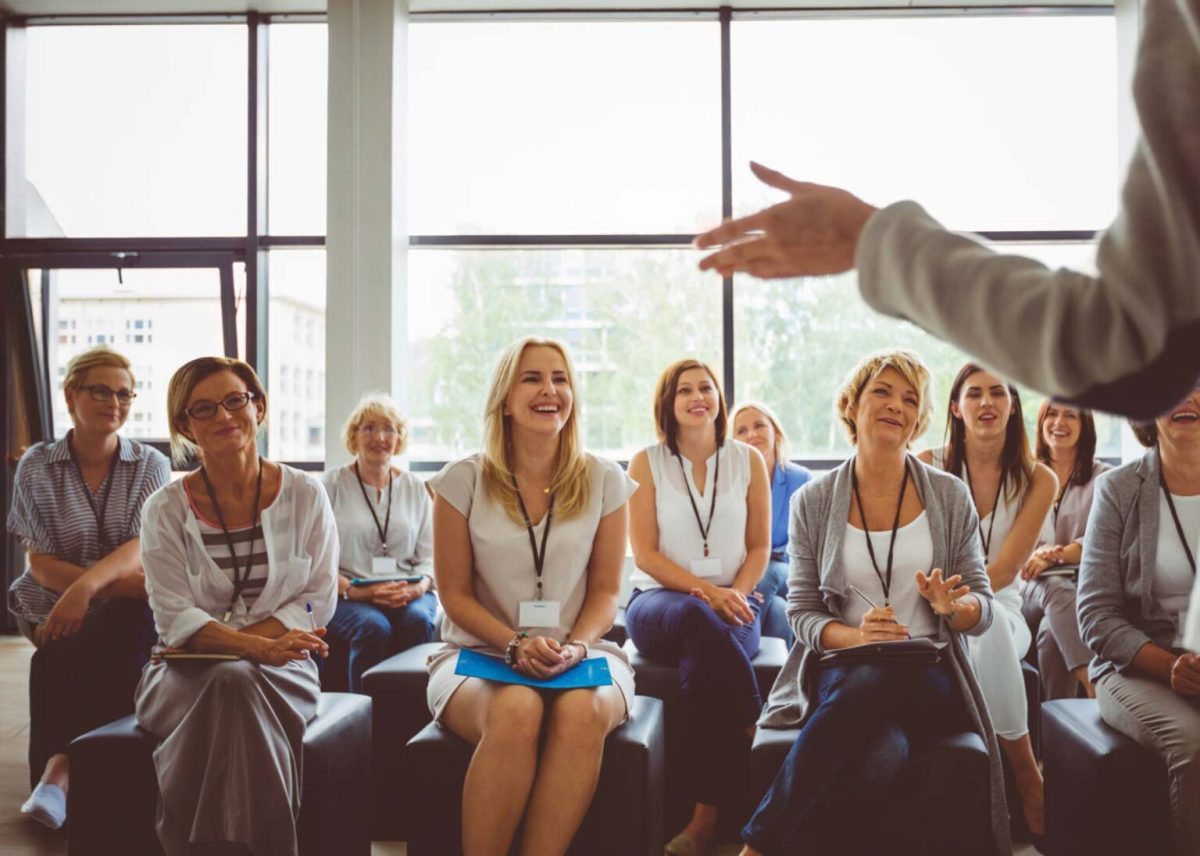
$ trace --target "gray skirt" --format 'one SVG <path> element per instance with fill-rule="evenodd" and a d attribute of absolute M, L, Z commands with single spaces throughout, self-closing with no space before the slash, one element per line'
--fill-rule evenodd
<path fill-rule="evenodd" d="M 146 667 L 135 696 L 138 724 L 162 739 L 153 756 L 160 793 L 155 826 L 167 856 L 195 853 L 202 846 L 228 841 L 242 844 L 257 856 L 297 855 L 296 822 L 300 808 L 302 743 L 307 722 L 315 716 L 320 689 L 316 664 L 309 658 L 276 668 L 247 661 L 190 661 L 152 662 Z"/>

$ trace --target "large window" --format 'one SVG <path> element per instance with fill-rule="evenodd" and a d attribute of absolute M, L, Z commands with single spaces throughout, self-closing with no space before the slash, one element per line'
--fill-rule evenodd
<path fill-rule="evenodd" d="M 723 210 L 745 214 L 782 197 L 752 178 L 746 162 L 755 159 L 807 180 L 842 185 L 878 204 L 915 197 L 951 227 L 985 232 L 998 250 L 1031 254 L 1051 265 L 1090 266 L 1094 231 L 1112 219 L 1117 196 L 1115 34 L 1112 15 L 1086 12 L 1019 14 L 890 13 L 686 15 L 674 20 L 454 20 L 421 22 L 410 29 L 410 218 L 415 235 L 409 266 L 409 345 L 414 433 L 411 455 L 430 464 L 479 449 L 483 397 L 499 348 L 526 332 L 557 336 L 569 344 L 582 368 L 580 400 L 589 447 L 620 458 L 655 440 L 650 411 L 655 377 L 672 359 L 696 355 L 717 365 L 731 402 L 752 396 L 777 406 L 797 457 L 831 463 L 850 449 L 831 406 L 835 389 L 853 364 L 871 350 L 897 345 L 915 348 L 935 372 L 935 422 L 922 444 L 941 441 L 948 384 L 966 357 L 912 325 L 879 316 L 861 302 L 853 275 L 804 281 L 727 280 L 697 273 L 689 235 L 718 221 Z M 1101 454 L 1119 455 L 1117 424 L 1101 418 Z M 1041 398 L 1025 393 L 1026 416 L 1031 426 Z"/>
<path fill-rule="evenodd" d="M 829 463 L 848 451 L 831 409 L 832 392 L 851 365 L 868 350 L 894 345 L 914 346 L 936 370 L 939 415 L 927 443 L 940 436 L 945 385 L 964 357 L 910 325 L 880 317 L 863 307 L 852 275 L 804 282 L 725 281 L 697 271 L 691 235 L 729 213 L 746 213 L 781 197 L 749 176 L 751 158 L 805 179 L 845 186 L 877 204 L 914 197 L 952 228 L 979 231 L 998 248 L 1031 253 L 1051 264 L 1087 265 L 1117 200 L 1116 37 L 1113 15 L 1091 7 L 1056 11 L 1032 8 L 984 11 L 650 12 L 413 16 L 408 32 L 408 206 L 411 231 L 406 322 L 411 458 L 424 469 L 479 448 L 483 397 L 500 348 L 524 334 L 551 335 L 569 343 L 581 375 L 580 408 L 589 448 L 621 459 L 655 440 L 650 408 L 655 378 L 670 361 L 694 355 L 715 365 L 731 402 L 753 395 L 780 409 L 796 456 Z M 155 250 L 225 252 L 234 260 L 234 287 L 220 297 L 196 270 L 113 271 L 61 271 L 45 292 L 54 370 L 90 336 L 129 352 L 149 386 L 131 434 L 165 440 L 160 392 L 178 362 L 200 351 L 220 353 L 228 338 L 263 375 L 272 399 L 267 453 L 315 466 L 324 458 L 325 376 L 325 293 L 327 32 L 319 18 L 249 14 L 176 19 L 130 18 L 87 24 L 31 19 L 2 25 L 22 46 L 7 55 L 6 217 L 0 252 L 144 254 Z M 1118 452 L 1115 422 L 1101 421 L 1101 452 Z"/>
<path fill-rule="evenodd" d="M 39 266 L 26 269 L 44 332 L 46 364 L 56 435 L 68 428 L 60 382 L 69 357 L 94 344 L 107 344 L 131 358 L 140 393 L 123 433 L 162 443 L 167 437 L 166 391 L 170 375 L 184 362 L 199 355 L 235 353 L 257 368 L 273 400 L 265 438 L 268 455 L 295 462 L 319 463 L 324 458 L 326 27 L 320 20 L 272 19 L 251 14 L 180 19 L 143 17 L 70 22 L 32 19 L 4 24 L 7 93 L 6 214 L 0 254 L 31 254 Z M 227 274 L 187 266 L 197 253 L 220 253 Z M 148 269 L 147 260 L 164 251 L 179 265 Z M 96 270 L 81 267 L 80 253 L 98 258 Z"/>

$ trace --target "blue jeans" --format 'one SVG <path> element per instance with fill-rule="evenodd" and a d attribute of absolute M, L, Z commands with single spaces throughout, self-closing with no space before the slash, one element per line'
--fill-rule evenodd
<path fill-rule="evenodd" d="M 628 633 L 641 653 L 651 660 L 678 665 L 686 728 L 683 738 L 686 755 L 693 769 L 687 780 L 694 784 L 694 801 L 714 806 L 725 796 L 729 783 L 737 780 L 733 772 L 746 765 L 750 742 L 744 730 L 757 721 L 762 704 L 750 659 L 758 653 L 760 637 L 760 609 L 756 598 L 749 601 L 756 620 L 740 627 L 726 623 L 708 604 L 687 594 L 665 589 L 653 589 L 645 591 L 635 590 L 626 609 Z"/>
<path fill-rule="evenodd" d="M 886 808 L 900 796 L 895 787 L 914 749 L 931 738 L 971 728 L 957 681 L 946 664 L 908 664 L 895 662 L 818 668 L 810 713 L 773 783 L 741 834 L 747 844 L 765 854 L 842 852 L 852 854 L 872 847 L 885 850 L 897 843 L 896 835 L 884 827 Z M 943 822 L 932 815 L 926 818 L 907 818 L 907 823 Z M 951 806 L 938 806 L 936 812 L 954 812 Z"/>
<path fill-rule="evenodd" d="M 784 640 L 789 650 L 794 642 L 794 637 L 786 615 L 786 601 L 789 567 L 787 561 L 769 561 L 763 576 L 756 589 L 764 598 L 762 609 L 762 635 L 780 638 Z"/>
<path fill-rule="evenodd" d="M 324 691 L 338 691 L 347 686 L 350 692 L 362 693 L 362 674 L 393 654 L 433 639 L 435 618 L 438 602 L 435 594 L 428 592 L 401 609 L 379 607 L 369 603 L 339 600 L 334 616 L 328 624 L 326 640 L 330 647 L 329 657 L 322 669 L 322 683 Z"/>

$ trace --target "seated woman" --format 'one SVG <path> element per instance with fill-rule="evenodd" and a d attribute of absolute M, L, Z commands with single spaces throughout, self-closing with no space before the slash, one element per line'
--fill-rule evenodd
<path fill-rule="evenodd" d="M 1200 391 L 1198 387 L 1175 409 L 1151 423 L 1133 426 L 1137 437 L 1149 450 L 1142 458 L 1119 467 L 1099 479 L 1085 538 L 1078 587 L 1078 615 L 1083 638 L 1095 655 L 1089 668 L 1103 720 L 1164 760 L 1167 767 L 1175 849 L 1179 855 L 1200 853 L 1200 674 L 1200 655 L 1184 652 L 1180 639 L 1191 590 L 1195 582 L 1197 535 L 1200 531 Z"/>
<path fill-rule="evenodd" d="M 979 518 L 979 533 L 996 606 L 995 619 L 988 631 L 971 639 L 969 647 L 982 691 L 1001 747 L 1011 765 L 1026 825 L 1034 835 L 1044 834 L 1044 784 L 1029 735 L 1028 710 L 1021 663 L 1030 647 L 1032 635 L 1022 613 L 1022 600 L 1015 580 L 1030 556 L 1056 494 L 1057 484 L 1053 472 L 1032 458 L 1017 389 L 972 363 L 960 369 L 951 387 L 947 419 L 947 446 L 923 452 L 920 459 L 967 481 Z"/>
<path fill-rule="evenodd" d="M 725 402 L 713 371 L 700 361 L 686 359 L 669 366 L 657 383 L 654 411 L 660 444 L 634 454 L 629 472 L 641 487 L 631 502 L 631 540 L 636 567 L 625 619 L 631 638 L 645 657 L 678 665 L 688 728 L 682 738 L 691 767 L 688 779 L 695 797 L 691 823 L 665 847 L 668 854 L 705 853 L 716 831 L 718 805 L 732 796 L 737 772 L 747 761 L 754 724 L 762 706 L 751 661 L 759 650 L 762 595 L 755 592 L 768 560 L 770 537 L 770 494 L 763 457 L 749 445 L 726 440 L 727 418 Z"/>
<path fill-rule="evenodd" d="M 1044 700 L 1076 697 L 1081 687 L 1089 698 L 1096 695 L 1086 672 L 1091 654 L 1080 635 L 1076 611 L 1076 583 L 1073 577 L 1042 574 L 1059 565 L 1080 565 L 1086 523 L 1091 509 L 1096 476 L 1112 468 L 1107 464 L 1094 458 L 1097 438 L 1093 414 L 1047 399 L 1038 410 L 1035 452 L 1038 460 L 1053 470 L 1060 486 L 1051 513 L 1044 525 L 1040 544 L 1021 571 L 1023 612 L 1030 626 L 1037 628 L 1037 655 Z"/>
<path fill-rule="evenodd" d="M 340 549 L 338 587 L 340 599 L 325 640 L 333 651 L 322 670 L 325 690 L 342 689 L 345 680 L 351 692 L 362 693 L 362 673 L 391 655 L 432 639 L 438 599 L 432 594 L 432 504 L 421 479 L 392 465 L 392 458 L 405 450 L 408 426 L 389 397 L 381 394 L 364 397 L 345 424 L 343 443 L 356 461 L 326 472 L 322 478 L 336 519 Z M 398 576 L 420 577 L 419 581 L 396 581 L 352 586 L 351 579 L 367 580 Z M 338 672 L 331 685 L 329 678 L 332 671 Z"/>
<path fill-rule="evenodd" d="M 203 357 L 187 363 L 171 376 L 167 396 L 172 451 L 179 464 L 198 453 L 201 468 L 156 493 L 145 506 L 141 548 L 147 588 L 159 636 L 165 647 L 200 654 L 235 655 L 239 660 L 154 660 L 147 666 L 135 696 L 138 723 L 162 740 L 153 755 L 160 795 L 157 813 L 157 833 L 167 855 L 194 853 L 198 846 L 259 854 L 295 854 L 303 735 L 316 710 L 320 690 L 315 656 L 327 653 L 324 626 L 336 607 L 338 548 L 335 522 L 325 492 L 316 477 L 259 457 L 257 431 L 267 412 L 267 398 L 258 377 L 248 363 L 221 357 Z"/>
<path fill-rule="evenodd" d="M 29 691 L 30 713 L 29 765 L 33 792 L 20 811 L 55 830 L 65 822 L 68 784 L 68 744 L 77 736 L 133 712 L 133 692 L 154 641 L 139 551 L 142 506 L 150 495 L 170 479 L 170 464 L 160 452 L 117 434 L 129 415 L 136 385 L 126 357 L 101 346 L 80 353 L 67 364 L 63 388 L 73 427 L 62 440 L 35 444 L 22 456 L 16 471 L 8 527 L 28 551 L 28 567 L 9 590 L 9 607 L 23 632 L 37 648 L 30 663 Z"/>
<path fill-rule="evenodd" d="M 911 846 L 908 829 L 881 831 L 878 809 L 892 795 L 911 751 L 935 737 L 968 730 L 981 734 L 991 754 L 992 833 L 998 853 L 1011 852 L 1000 757 L 962 635 L 984 633 L 992 621 L 992 598 L 980 550 L 975 509 L 961 482 L 925 465 L 907 453 L 912 441 L 926 429 L 931 412 L 929 371 L 915 353 L 898 349 L 868 356 L 852 371 L 838 395 L 837 409 L 856 452 L 844 465 L 802 487 L 792 507 L 788 612 L 797 640 L 773 688 L 760 725 L 801 730 L 777 777 L 743 832 L 744 854 L 823 852 L 964 852 L 949 817 L 954 807 L 942 806 L 947 818 L 915 819 L 908 827 L 932 826 L 924 847 Z M 924 637 L 946 644 L 938 662 L 867 661 L 850 664 L 820 663 L 826 653 L 867 643 Z"/>
<path fill-rule="evenodd" d="M 505 349 L 493 375 L 485 409 L 485 451 L 451 463 L 429 482 L 434 491 L 435 571 L 446 616 L 442 627 L 446 648 L 430 658 L 429 705 L 436 721 L 476 746 L 464 784 L 462 811 L 463 854 L 508 854 L 519 823 L 523 822 L 522 853 L 565 854 L 587 810 L 597 783 L 606 736 L 626 718 L 634 694 L 633 673 L 619 646 L 602 640 L 616 614 L 627 532 L 627 499 L 636 486 L 615 463 L 587 454 L 581 447 L 574 372 L 563 344 L 530 336 Z M 546 679 L 562 673 L 589 656 L 606 658 L 614 682 L 608 686 L 552 691 L 454 674 L 460 647 L 500 655 L 524 677 Z"/>
<path fill-rule="evenodd" d="M 731 413 L 734 438 L 757 449 L 763 457 L 771 491 L 771 551 L 767 568 L 756 590 L 765 598 L 762 610 L 762 635 L 783 638 L 790 648 L 795 639 L 786 618 L 788 517 L 791 496 L 812 477 L 809 470 L 788 460 L 786 456 L 787 439 L 773 410 L 763 403 L 750 401 L 739 404 Z"/>

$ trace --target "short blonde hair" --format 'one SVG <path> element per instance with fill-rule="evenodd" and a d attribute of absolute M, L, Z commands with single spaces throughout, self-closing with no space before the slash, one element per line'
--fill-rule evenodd
<path fill-rule="evenodd" d="M 521 356 L 529 347 L 548 347 L 558 351 L 564 362 L 568 384 L 576 396 L 571 411 L 560 434 L 558 456 L 549 489 L 555 496 L 555 515 L 564 520 L 580 515 L 587 506 L 589 497 L 588 469 L 579 426 L 579 410 L 578 389 L 572 362 L 565 345 L 557 340 L 527 336 L 510 345 L 501 355 L 492 377 L 485 405 L 484 421 L 483 480 L 488 494 L 499 501 L 514 522 L 523 524 L 511 460 L 511 417 L 504 415 L 505 402 L 517 381 Z"/>
<path fill-rule="evenodd" d="M 122 369 L 129 374 L 132 387 L 136 384 L 129 359 L 105 345 L 101 344 L 76 354 L 67 364 L 63 384 L 63 390 L 77 390 L 83 382 L 88 372 L 95 368 L 108 367 Z"/>
<path fill-rule="evenodd" d="M 888 368 L 894 369 L 916 390 L 918 398 L 918 417 L 916 427 L 909 441 L 909 445 L 927 430 L 932 414 L 931 387 L 931 372 L 916 352 L 905 349 L 891 349 L 876 352 L 867 356 L 849 373 L 838 393 L 835 402 L 835 410 L 846 430 L 852 445 L 858 445 L 857 429 L 854 418 L 861 395 L 866 386 Z"/>
<path fill-rule="evenodd" d="M 392 455 L 402 454 L 407 445 L 408 437 L 408 425 L 391 397 L 384 393 L 369 393 L 364 395 L 348 419 L 343 429 L 343 443 L 348 452 L 356 457 L 359 451 L 357 432 L 363 423 L 373 419 L 389 422 L 395 427 L 397 434 L 396 446 Z"/>
<path fill-rule="evenodd" d="M 759 401 L 748 400 L 740 403 L 732 410 L 729 420 L 730 426 L 736 440 L 736 422 L 739 415 L 746 410 L 754 410 L 759 412 L 770 422 L 775 434 L 774 456 L 778 466 L 786 459 L 787 443 L 787 438 L 782 429 L 779 418 L 772 408 Z"/>
<path fill-rule="evenodd" d="M 171 456 L 176 465 L 185 465 L 198 451 L 196 444 L 182 432 L 182 426 L 187 418 L 186 413 L 188 399 L 196 386 L 208 377 L 222 371 L 230 371 L 243 381 L 248 391 L 253 393 L 262 401 L 263 417 L 260 423 L 265 421 L 267 410 L 267 395 L 259 377 L 249 363 L 233 358 L 212 356 L 198 358 L 190 361 L 175 371 L 169 382 L 167 396 Z"/>

